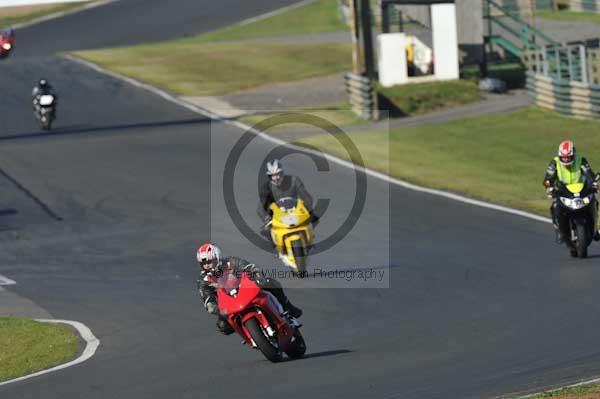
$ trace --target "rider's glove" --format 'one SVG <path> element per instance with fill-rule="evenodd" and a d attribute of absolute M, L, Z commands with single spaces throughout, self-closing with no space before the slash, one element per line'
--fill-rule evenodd
<path fill-rule="evenodd" d="M 546 190 L 546 194 L 548 198 L 552 198 L 553 196 L 554 188 L 552 187 L 548 187 Z"/>

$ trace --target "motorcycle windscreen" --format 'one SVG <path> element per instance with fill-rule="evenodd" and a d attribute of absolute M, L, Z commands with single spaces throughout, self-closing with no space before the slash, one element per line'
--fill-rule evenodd
<path fill-rule="evenodd" d="M 54 98 L 52 95 L 42 95 L 39 100 L 39 104 L 43 106 L 48 106 L 53 104 Z"/>
<path fill-rule="evenodd" d="M 260 287 L 247 277 L 245 273 L 242 276 L 240 285 L 236 288 L 228 292 L 222 288 L 217 291 L 218 302 L 221 313 L 230 314 L 238 313 L 245 309 L 256 297 L 260 292 Z M 233 291 L 234 295 L 230 295 Z"/>
<path fill-rule="evenodd" d="M 573 183 L 575 184 L 570 184 L 566 185 L 567 190 L 572 193 L 574 194 L 579 193 L 583 190 L 584 186 L 584 184 L 582 183 Z"/>
<path fill-rule="evenodd" d="M 303 200 L 287 197 L 280 200 L 277 204 L 272 203 L 270 207 L 273 213 L 273 227 L 278 228 L 292 228 L 303 225 L 308 222 L 310 218 L 310 214 L 304 205 L 302 201 Z"/>

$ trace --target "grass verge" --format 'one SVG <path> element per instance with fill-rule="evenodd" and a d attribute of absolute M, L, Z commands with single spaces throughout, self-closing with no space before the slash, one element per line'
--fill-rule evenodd
<path fill-rule="evenodd" d="M 192 42 L 196 41 L 234 41 L 260 37 L 313 34 L 344 31 L 348 30 L 340 15 L 337 0 L 318 0 L 304 6 L 245 25 L 237 24 L 198 36 L 188 40 Z"/>
<path fill-rule="evenodd" d="M 350 68 L 351 60 L 351 52 L 350 45 L 334 43 L 322 43 L 318 44 L 306 43 L 291 44 L 285 43 L 253 43 L 249 45 L 243 42 L 209 43 L 202 44 L 179 41 L 111 49 L 76 52 L 75 55 L 127 76 L 154 84 L 179 95 L 199 96 L 223 94 L 251 88 L 270 83 L 282 82 L 298 80 L 341 72 Z"/>
<path fill-rule="evenodd" d="M 78 2 L 76 3 L 71 3 L 47 5 L 10 7 L 0 8 L 0 29 L 7 28 L 14 25 L 30 21 L 48 15 L 60 12 L 63 12 L 78 8 L 89 3 L 90 2 Z"/>
<path fill-rule="evenodd" d="M 386 104 L 382 107 L 389 109 L 391 116 L 407 116 L 424 114 L 436 110 L 442 109 L 474 102 L 481 98 L 480 92 L 476 84 L 470 81 L 450 81 L 446 82 L 436 82 L 412 84 L 378 89 L 379 94 L 384 96 L 391 104 Z"/>
<path fill-rule="evenodd" d="M 536 13 L 536 17 L 548 19 L 559 20 L 596 23 L 600 24 L 600 14 L 592 12 L 584 12 L 565 10 L 558 11 L 546 10 L 541 10 Z"/>
<path fill-rule="evenodd" d="M 600 383 L 596 383 L 594 384 L 590 384 L 567 388 L 560 389 L 555 391 L 548 392 L 544 392 L 533 396 L 528 396 L 527 399 L 543 399 L 547 398 L 560 399 L 596 399 L 600 398 Z"/>
<path fill-rule="evenodd" d="M 37 322 L 32 320 L 8 317 L 0 317 L 0 366 L 0 381 L 12 379 L 64 363 L 72 359 L 77 352 L 78 340 L 76 335 L 64 326 Z"/>
<path fill-rule="evenodd" d="M 581 154 L 587 157 L 593 167 L 600 168 L 600 155 L 591 149 L 600 147 L 600 136 L 596 134 L 600 126 L 597 121 L 573 119 L 532 107 L 515 113 L 466 119 L 444 124 L 426 125 L 383 132 L 362 133 L 350 134 L 368 167 L 417 184 L 457 193 L 547 216 L 549 205 L 541 184 L 546 166 L 555 153 L 557 144 L 567 137 L 575 140 Z M 347 154 L 335 139 L 327 134 L 301 138 L 297 143 L 311 145 L 348 160 Z"/>

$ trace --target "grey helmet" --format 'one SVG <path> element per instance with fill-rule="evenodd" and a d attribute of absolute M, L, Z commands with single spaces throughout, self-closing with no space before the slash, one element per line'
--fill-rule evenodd
<path fill-rule="evenodd" d="M 272 175 L 279 174 L 283 174 L 283 169 L 282 162 L 277 159 L 275 159 L 266 163 L 266 173 L 270 178 Z M 279 182 L 275 182 L 271 180 L 271 182 L 277 185 L 279 185 L 281 181 L 279 178 Z"/>

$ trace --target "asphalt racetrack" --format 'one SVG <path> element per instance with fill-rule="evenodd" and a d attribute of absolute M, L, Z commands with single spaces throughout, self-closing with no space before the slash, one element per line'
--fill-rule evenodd
<path fill-rule="evenodd" d="M 222 201 L 222 171 L 230 151 L 244 132 L 236 127 L 215 122 L 153 95 L 52 54 L 61 50 L 104 46 L 181 36 L 220 26 L 279 7 L 282 1 L 124 1 L 18 31 L 18 54 L 0 63 L 0 274 L 18 282 L 0 294 L 15 303 L 33 301 L 41 313 L 85 323 L 102 342 L 95 356 L 82 365 L 0 388 L 2 399 L 157 398 L 236 398 L 240 397 L 291 398 L 489 398 L 514 392 L 531 392 L 556 384 L 597 376 L 600 371 L 600 351 L 597 344 L 600 324 L 600 252 L 593 246 L 589 260 L 572 260 L 565 248 L 555 246 L 550 225 L 399 188 L 368 177 L 366 205 L 353 230 L 333 248 L 313 256 L 313 268 L 384 271 L 383 282 L 327 280 L 285 281 L 290 298 L 304 310 L 303 331 L 309 348 L 305 359 L 272 364 L 259 353 L 241 345 L 239 336 L 222 337 L 195 292 L 194 252 L 200 243 L 212 237 L 227 253 L 241 256 L 266 267 L 281 267 L 271 255 L 253 246 L 235 227 Z M 334 164 L 321 173 L 309 157 L 293 154 L 286 163 L 289 171 L 302 176 L 314 197 L 331 199 L 317 232 L 325 237 L 347 218 L 356 192 L 353 170 Z M 251 226 L 259 226 L 255 215 L 258 168 L 273 144 L 256 138 L 244 152 L 235 171 L 236 201 Z M 57 123 L 50 133 L 41 132 L 32 115 L 29 94 L 41 74 L 51 81 L 60 93 Z M 137 15 L 125 24 L 116 14 Z"/>

